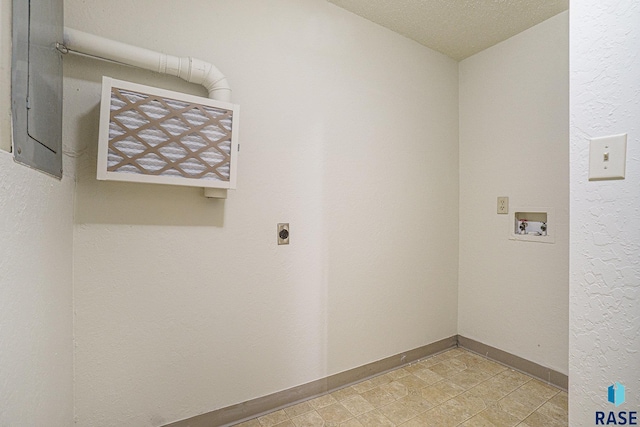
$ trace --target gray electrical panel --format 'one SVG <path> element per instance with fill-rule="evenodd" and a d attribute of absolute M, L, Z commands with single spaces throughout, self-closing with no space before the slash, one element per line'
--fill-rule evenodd
<path fill-rule="evenodd" d="M 57 47 L 57 43 L 63 41 L 63 0 L 13 0 L 13 20 L 12 93 L 13 150 L 16 161 L 60 178 L 62 174 L 62 54 Z"/>

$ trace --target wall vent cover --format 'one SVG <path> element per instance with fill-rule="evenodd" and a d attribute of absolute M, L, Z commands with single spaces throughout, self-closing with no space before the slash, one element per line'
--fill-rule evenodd
<path fill-rule="evenodd" d="M 103 86 L 100 119 L 97 179 L 152 183 L 226 189 L 235 189 L 238 151 L 238 105 L 103 77 Z"/>

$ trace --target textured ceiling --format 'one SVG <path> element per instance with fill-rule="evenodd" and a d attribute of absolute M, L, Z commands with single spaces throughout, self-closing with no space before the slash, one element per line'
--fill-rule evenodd
<path fill-rule="evenodd" d="M 457 60 L 461 60 L 511 37 L 567 9 L 569 0 L 327 0 L 336 5 L 392 30 Z"/>

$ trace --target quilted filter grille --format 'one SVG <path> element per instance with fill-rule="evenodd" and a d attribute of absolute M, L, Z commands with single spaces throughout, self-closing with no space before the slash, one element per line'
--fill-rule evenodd
<path fill-rule="evenodd" d="M 107 172 L 149 175 L 165 177 L 179 177 L 213 181 L 230 181 L 233 111 L 221 108 L 198 104 L 112 87 L 111 92 L 108 137 Z"/>

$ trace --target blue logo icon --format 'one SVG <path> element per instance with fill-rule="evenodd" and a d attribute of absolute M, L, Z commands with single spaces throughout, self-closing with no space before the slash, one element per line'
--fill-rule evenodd
<path fill-rule="evenodd" d="M 613 404 L 617 407 L 625 402 L 625 387 L 621 384 L 619 382 L 615 382 L 615 384 L 608 387 L 608 401 Z"/>

